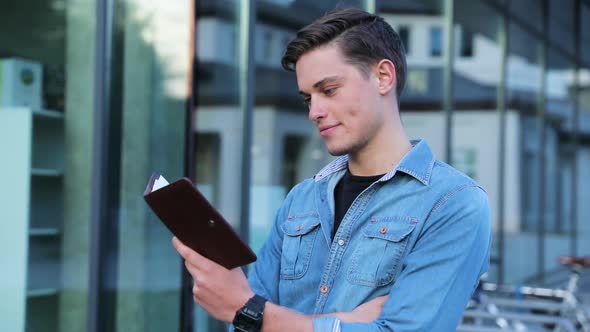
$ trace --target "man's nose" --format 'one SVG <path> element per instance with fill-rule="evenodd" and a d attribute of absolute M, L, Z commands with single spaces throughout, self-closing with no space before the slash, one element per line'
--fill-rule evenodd
<path fill-rule="evenodd" d="M 325 109 L 321 103 L 317 100 L 311 100 L 309 106 L 309 111 L 308 116 L 310 121 L 316 122 L 320 119 L 324 118 L 326 116 L 326 112 Z"/>

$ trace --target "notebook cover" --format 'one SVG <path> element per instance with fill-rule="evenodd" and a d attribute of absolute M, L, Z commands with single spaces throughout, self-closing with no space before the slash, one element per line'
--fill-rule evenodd
<path fill-rule="evenodd" d="M 144 194 L 144 198 L 147 203 L 169 230 L 183 243 L 205 257 L 229 269 L 248 264 L 256 260 L 256 255 L 241 239 L 232 227 L 193 185 L 189 178 L 182 178 L 164 187 L 152 192 L 152 187 L 157 176 L 151 178 Z"/>

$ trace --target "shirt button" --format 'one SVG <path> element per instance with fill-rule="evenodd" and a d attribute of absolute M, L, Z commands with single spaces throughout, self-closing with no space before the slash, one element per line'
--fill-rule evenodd
<path fill-rule="evenodd" d="M 297 227 L 297 231 L 300 231 L 302 229 L 302 225 L 298 225 Z"/>
<path fill-rule="evenodd" d="M 328 291 L 328 286 L 326 285 L 322 285 L 320 289 L 320 292 L 324 294 L 326 294 Z"/>
<path fill-rule="evenodd" d="M 338 239 L 338 244 L 339 246 L 343 246 L 345 242 L 344 240 L 340 239 L 339 241 Z"/>
<path fill-rule="evenodd" d="M 385 234 L 387 231 L 387 227 L 383 227 L 380 229 L 380 233 L 382 234 Z"/>

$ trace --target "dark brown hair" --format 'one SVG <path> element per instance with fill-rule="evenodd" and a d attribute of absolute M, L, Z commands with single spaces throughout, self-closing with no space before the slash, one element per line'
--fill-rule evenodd
<path fill-rule="evenodd" d="M 283 68 L 289 71 L 294 71 L 297 62 L 302 55 L 309 51 L 332 42 L 336 43 L 345 57 L 345 61 L 356 66 L 362 73 L 368 77 L 370 67 L 383 59 L 388 59 L 394 64 L 396 73 L 396 90 L 398 102 L 405 84 L 406 72 L 405 50 L 400 38 L 393 28 L 380 17 L 355 8 L 346 8 L 334 11 L 322 17 L 298 31 L 295 38 L 289 42 L 281 61 Z"/>

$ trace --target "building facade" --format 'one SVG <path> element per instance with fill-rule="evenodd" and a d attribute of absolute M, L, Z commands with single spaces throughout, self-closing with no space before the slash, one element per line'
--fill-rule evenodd
<path fill-rule="evenodd" d="M 590 17 L 590 0 L 357 0 L 335 1 L 285 0 L 187 0 L 177 1 L 101 0 L 2 1 L 0 7 L 0 170 L 4 177 L 0 197 L 0 268 L 0 315 L 2 331 L 222 331 L 226 328 L 192 303 L 190 280 L 170 242 L 171 236 L 145 204 L 142 195 L 150 175 L 156 171 L 170 180 L 188 176 L 255 249 L 260 249 L 279 206 L 292 185 L 313 175 L 332 159 L 308 118 L 293 75 L 280 67 L 281 52 L 297 30 L 333 8 L 355 6 L 381 15 L 399 32 L 407 51 L 408 75 L 401 101 L 402 120 L 412 138 L 425 138 L 439 159 L 446 161 L 480 182 L 490 196 L 494 237 L 492 263 L 487 279 L 504 283 L 552 284 L 564 274 L 556 259 L 561 255 L 590 255 Z"/>

